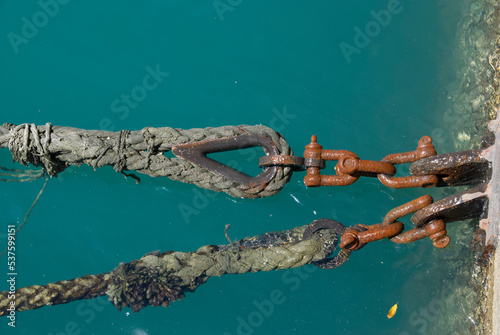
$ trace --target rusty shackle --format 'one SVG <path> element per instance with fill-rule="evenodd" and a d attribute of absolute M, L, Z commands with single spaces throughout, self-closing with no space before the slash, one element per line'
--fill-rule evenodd
<path fill-rule="evenodd" d="M 434 187 L 438 182 L 438 177 L 434 175 L 395 177 L 396 171 L 395 164 L 412 163 L 420 159 L 436 155 L 436 151 L 429 136 L 425 136 L 420 139 L 416 150 L 408 152 L 392 154 L 387 156 L 381 161 L 361 160 L 357 155 L 350 151 L 344 150 L 327 150 L 317 143 L 317 135 L 311 136 L 311 143 L 305 147 L 304 156 L 304 164 L 307 169 L 307 175 L 304 179 L 305 185 L 309 187 L 328 186 L 344 186 L 349 185 L 358 180 L 360 176 L 377 177 L 386 186 L 392 188 L 425 187 Z M 336 175 L 321 175 L 320 170 L 326 166 L 325 161 L 338 161 L 335 167 Z"/>
<path fill-rule="evenodd" d="M 321 145 L 317 143 L 317 135 L 311 136 L 311 143 L 305 147 L 304 156 L 304 161 L 307 168 L 307 175 L 304 179 L 305 185 L 309 187 L 328 186 L 344 186 L 352 184 L 362 176 L 374 176 L 380 173 L 390 175 L 394 175 L 396 171 L 395 167 L 389 162 L 382 162 L 365 160 L 361 160 L 357 155 L 350 151 L 344 150 L 325 150 Z M 325 165 L 325 161 L 338 161 L 335 167 L 336 175 L 321 175 L 320 171 Z"/>
<path fill-rule="evenodd" d="M 433 203 L 432 197 L 428 195 L 420 197 L 393 209 L 387 213 L 382 223 L 371 225 L 364 225 L 360 224 L 347 228 L 341 238 L 340 247 L 349 250 L 359 250 L 368 243 L 387 238 L 396 243 L 400 243 L 405 244 L 416 241 L 425 237 L 429 237 L 433 240 L 433 245 L 438 248 L 443 248 L 449 245 L 450 239 L 447 234 L 445 221 L 438 219 L 433 220 L 424 225 L 420 226 L 408 231 L 404 232 L 404 224 L 396 220 L 404 216 L 408 215 L 428 206 Z"/>
<path fill-rule="evenodd" d="M 377 176 L 381 183 L 388 187 L 397 189 L 401 188 L 418 187 L 435 187 L 439 180 L 437 175 L 410 176 L 402 177 L 393 177 L 393 175 L 381 173 Z M 382 162 L 386 162 L 394 164 L 412 163 L 420 159 L 438 155 L 432 143 L 432 139 L 428 136 L 423 136 L 418 143 L 417 149 L 409 152 L 392 154 L 387 156 L 382 159 Z"/>

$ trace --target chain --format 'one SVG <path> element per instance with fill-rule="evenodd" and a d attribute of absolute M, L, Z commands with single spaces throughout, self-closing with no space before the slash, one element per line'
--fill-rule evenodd
<path fill-rule="evenodd" d="M 425 195 L 416 199 L 390 210 L 386 215 L 382 223 L 371 225 L 370 226 L 362 225 L 366 230 L 361 232 L 355 229 L 348 228 L 343 236 L 342 235 L 340 246 L 347 249 L 354 250 L 358 250 L 368 243 L 387 238 L 395 243 L 406 244 L 419 240 L 425 237 L 430 237 L 435 247 L 440 248 L 444 248 L 449 245 L 450 239 L 446 231 L 446 225 L 442 219 L 434 219 L 424 222 L 412 229 L 404 232 L 404 224 L 398 220 L 403 217 L 423 209 L 433 203 L 433 198 L 429 195 Z"/>
<path fill-rule="evenodd" d="M 352 251 L 360 250 L 369 243 L 385 239 L 400 244 L 407 244 L 428 237 L 432 240 L 433 244 L 436 248 L 446 248 L 450 242 L 450 238 L 447 234 L 446 225 L 450 222 L 480 217 L 485 213 L 485 208 L 488 204 L 487 183 L 468 189 L 435 202 L 430 195 L 425 195 L 406 203 L 391 210 L 386 214 L 383 222 L 371 225 L 359 224 L 347 227 L 338 222 L 326 219 L 321 219 L 334 222 L 324 228 L 334 229 L 340 237 L 339 245 L 341 249 L 337 257 L 328 263 L 336 265 L 329 267 L 325 266 L 326 260 L 315 265 L 324 268 L 332 268 L 343 264 L 347 259 Z M 399 221 L 402 217 L 413 214 L 411 218 L 414 228 L 406 231 L 404 223 Z M 315 227 L 313 222 L 308 229 Z M 492 240 L 486 243 L 492 244 Z"/>
<path fill-rule="evenodd" d="M 304 157 L 276 155 L 264 156 L 259 159 L 259 166 L 265 168 L 273 166 L 291 166 L 296 170 L 307 170 L 307 175 L 304 179 L 305 185 L 309 187 L 330 186 L 345 186 L 350 185 L 357 181 L 361 176 L 376 177 L 386 186 L 392 188 L 433 187 L 438 183 L 438 177 L 432 174 L 415 176 L 393 177 L 397 172 L 395 165 L 406 163 L 412 163 L 421 159 L 437 155 L 430 136 L 425 136 L 420 139 L 416 150 L 408 152 L 392 154 L 385 157 L 380 161 L 362 160 L 353 152 L 345 150 L 325 150 L 317 141 L 317 136 L 313 135 L 310 143 L 305 148 Z M 336 175 L 322 175 L 320 170 L 325 168 L 327 161 L 337 161 L 335 167 Z"/>
<path fill-rule="evenodd" d="M 388 211 L 383 221 L 384 222 L 371 225 L 357 224 L 350 227 L 346 227 L 337 221 L 326 219 L 317 220 L 310 224 L 304 233 L 304 238 L 318 232 L 322 229 L 333 229 L 340 237 L 340 252 L 332 259 L 327 259 L 314 263 L 316 266 L 328 269 L 337 267 L 343 264 L 349 257 L 352 251 L 360 250 L 369 243 L 384 239 L 388 239 L 394 243 L 403 244 L 407 244 L 428 237 L 433 241 L 433 245 L 438 248 L 444 248 L 448 246 L 450 242 L 450 238 L 447 234 L 445 221 L 442 219 L 437 219 L 433 218 L 428 215 L 428 220 L 423 219 L 419 211 L 424 210 L 434 202 L 430 195 L 425 195 Z M 413 213 L 420 218 L 419 224 L 407 231 L 404 231 L 404 223 L 398 220 L 403 217 Z"/>

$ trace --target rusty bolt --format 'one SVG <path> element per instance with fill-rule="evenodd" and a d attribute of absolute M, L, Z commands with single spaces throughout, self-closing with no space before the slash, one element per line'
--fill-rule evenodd
<path fill-rule="evenodd" d="M 433 240 L 433 244 L 435 247 L 442 248 L 446 247 L 449 243 L 450 239 L 448 235 L 446 235 L 446 226 L 443 220 L 433 220 L 423 227 L 417 227 L 409 231 L 407 231 L 392 238 L 391 239 L 392 242 L 405 244 L 416 241 L 425 237 L 429 236 Z"/>
<path fill-rule="evenodd" d="M 304 182 L 307 187 L 316 187 L 321 186 L 321 182 L 320 167 L 318 166 L 311 166 L 307 168 L 307 174 L 304 179 Z M 305 147 L 304 156 L 305 159 L 309 159 L 320 160 L 321 158 L 322 146 L 317 143 L 317 136 L 313 135 L 311 138 L 311 143 Z"/>
<path fill-rule="evenodd" d="M 444 248 L 448 246 L 450 242 L 450 238 L 447 234 L 445 221 L 441 220 L 433 220 L 427 225 L 426 226 L 426 230 L 433 231 L 437 231 L 428 235 L 433 241 L 433 245 L 438 248 Z"/>
<path fill-rule="evenodd" d="M 431 137 L 427 136 L 423 136 L 419 141 L 418 146 L 416 152 L 416 158 L 417 160 L 437 155 L 437 153 L 433 144 L 432 145 L 432 141 Z"/>
<path fill-rule="evenodd" d="M 305 149 L 304 154 L 304 158 L 309 158 L 320 159 L 321 157 L 322 146 L 321 145 L 317 143 L 317 137 L 316 135 L 312 135 L 311 139 L 311 143 L 306 146 Z"/>

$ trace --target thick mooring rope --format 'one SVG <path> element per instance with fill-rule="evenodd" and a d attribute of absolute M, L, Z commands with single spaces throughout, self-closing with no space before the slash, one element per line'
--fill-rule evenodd
<path fill-rule="evenodd" d="M 192 292 L 211 277 L 226 274 L 238 274 L 252 272 L 278 270 L 298 267 L 327 258 L 336 248 L 338 238 L 336 233 L 329 229 L 325 229 L 306 240 L 302 239 L 306 225 L 291 230 L 267 234 L 238 241 L 227 246 L 208 245 L 202 247 L 195 252 L 179 252 L 151 253 L 129 263 L 122 263 L 112 272 L 95 275 L 88 275 L 71 280 L 55 282 L 42 286 L 36 285 L 15 290 L 15 300 L 9 291 L 0 292 L 0 316 L 8 315 L 13 303 L 16 311 L 35 309 L 48 305 L 62 304 L 81 299 L 90 299 L 107 294 L 109 299 L 119 310 L 123 307 L 130 307 L 136 312 L 147 306 L 169 306 L 171 302 L 182 299 L 185 292 Z"/>
<path fill-rule="evenodd" d="M 112 132 L 99 130 L 87 130 L 68 127 L 53 126 L 49 123 L 39 126 L 32 124 L 17 125 L 6 123 L 0 127 L 0 148 L 9 148 L 14 160 L 26 165 L 44 166 L 50 176 L 55 176 L 70 165 L 86 164 L 96 168 L 108 165 L 113 166 L 116 171 L 133 170 L 154 177 L 166 177 L 220 192 L 225 192 L 235 197 L 252 198 L 269 196 L 278 193 L 290 178 L 293 170 L 289 167 L 278 167 L 276 175 L 268 184 L 254 187 L 245 186 L 183 159 L 166 157 L 164 153 L 170 151 L 173 145 L 248 134 L 264 136 L 274 142 L 281 155 L 294 155 L 283 137 L 278 133 L 267 127 L 261 125 L 251 126 L 246 125 L 211 128 L 176 129 L 167 127 L 159 128 L 148 127 L 141 130 Z"/>

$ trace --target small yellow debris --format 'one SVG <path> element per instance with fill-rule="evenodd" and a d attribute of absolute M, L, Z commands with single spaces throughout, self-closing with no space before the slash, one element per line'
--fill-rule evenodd
<path fill-rule="evenodd" d="M 392 306 L 387 315 L 387 318 L 390 319 L 394 316 L 397 310 L 398 304 L 397 302 L 394 306 Z"/>

